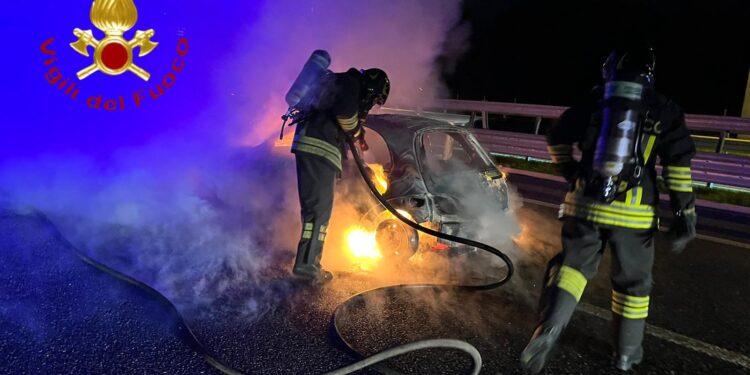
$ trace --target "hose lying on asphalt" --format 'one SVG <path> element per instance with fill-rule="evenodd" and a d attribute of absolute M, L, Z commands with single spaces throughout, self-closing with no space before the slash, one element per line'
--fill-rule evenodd
<path fill-rule="evenodd" d="M 233 368 L 219 359 L 205 347 L 195 335 L 185 319 L 174 304 L 167 298 L 156 290 L 146 284 L 96 261 L 71 244 L 59 231 L 55 230 L 54 234 L 61 241 L 69 246 L 82 261 L 93 268 L 114 278 L 143 290 L 157 301 L 169 309 L 177 323 L 176 329 L 178 337 L 182 338 L 190 348 L 203 358 L 209 364 L 224 374 L 231 375 L 244 375 L 245 373 Z M 385 360 L 411 352 L 431 348 L 446 348 L 460 350 L 470 355 L 473 361 L 472 375 L 478 374 L 482 363 L 481 356 L 475 347 L 463 341 L 450 339 L 433 339 L 418 341 L 395 347 L 373 355 L 353 364 L 325 374 L 326 375 L 345 375 L 369 367 Z M 38 217 L 43 220 L 53 229 L 54 225 L 41 213 L 37 212 Z"/>
<path fill-rule="evenodd" d="M 513 263 L 508 256 L 495 248 L 480 242 L 455 236 L 424 227 L 410 220 L 396 210 L 382 195 L 377 189 L 369 175 L 366 164 L 358 151 L 359 149 L 351 138 L 347 138 L 349 146 L 360 174 L 375 198 L 392 214 L 402 222 L 412 228 L 426 234 L 486 251 L 502 259 L 507 266 L 507 270 L 503 278 L 498 281 L 483 285 L 418 284 L 412 284 L 389 286 L 372 290 L 357 294 L 341 304 L 335 310 L 333 319 L 334 329 L 339 338 L 348 348 L 352 352 L 358 354 L 351 344 L 346 341 L 341 334 L 338 325 L 338 318 L 348 305 L 360 298 L 365 294 L 377 291 L 413 288 L 428 288 L 459 291 L 480 291 L 498 288 L 510 280 L 514 271 Z M 452 348 L 462 350 L 472 357 L 474 363 L 471 374 L 478 374 L 481 367 L 482 360 L 476 348 L 464 341 L 449 339 L 433 339 L 417 341 L 383 351 L 344 368 L 331 372 L 325 375 L 342 375 L 351 373 L 387 359 L 418 350 L 434 348 Z"/>
<path fill-rule="evenodd" d="M 52 222 L 40 212 L 36 212 L 36 215 L 52 228 L 54 228 L 54 235 L 61 241 L 74 251 L 74 252 L 82 261 L 95 269 L 121 281 L 134 286 L 143 290 L 161 304 L 167 308 L 176 320 L 176 333 L 178 337 L 182 338 L 187 345 L 213 367 L 225 374 L 230 375 L 242 375 L 243 373 L 233 368 L 220 360 L 203 345 L 195 335 L 185 319 L 174 304 L 165 296 L 145 283 L 131 277 L 107 266 L 95 260 L 84 253 L 72 244 L 57 230 Z"/>
<path fill-rule="evenodd" d="M 506 275 L 498 281 L 484 285 L 463 285 L 417 284 L 389 286 L 372 290 L 357 294 L 338 306 L 334 313 L 333 319 L 335 332 L 352 353 L 357 353 L 349 343 L 342 337 L 338 328 L 337 318 L 347 305 L 365 294 L 380 290 L 389 290 L 409 288 L 433 288 L 468 291 L 476 291 L 494 289 L 509 281 L 514 272 L 513 263 L 507 255 L 488 245 L 475 241 L 443 233 L 422 226 L 403 216 L 380 194 L 367 173 L 366 166 L 353 141 L 349 139 L 349 143 L 359 171 L 375 198 L 397 218 L 405 224 L 421 232 L 450 241 L 481 249 L 501 258 L 507 265 Z M 56 230 L 56 235 L 73 249 L 78 257 L 90 266 L 115 278 L 142 289 L 168 308 L 177 321 L 177 332 L 193 350 L 219 371 L 229 375 L 243 375 L 241 371 L 235 369 L 220 360 L 199 341 L 176 306 L 166 297 L 148 285 L 96 261 L 79 250 Z M 427 349 L 444 348 L 460 350 L 471 356 L 473 363 L 471 374 L 475 375 L 479 373 L 482 363 L 481 355 L 475 347 L 464 341 L 452 339 L 427 339 L 413 342 L 385 350 L 348 366 L 330 372 L 324 375 L 343 375 L 352 373 L 374 365 L 385 360 L 415 351 Z M 38 213 L 50 226 L 55 227 L 43 214 Z"/>
<path fill-rule="evenodd" d="M 481 356 L 477 349 L 472 345 L 460 340 L 450 339 L 431 339 L 412 342 L 396 347 L 388 349 L 377 354 L 373 355 L 353 364 L 323 375 L 346 375 L 368 367 L 385 360 L 411 352 L 424 349 L 439 348 L 444 348 L 457 349 L 467 353 L 472 357 L 473 365 L 471 374 L 474 375 L 478 374 L 481 368 L 482 361 Z"/>

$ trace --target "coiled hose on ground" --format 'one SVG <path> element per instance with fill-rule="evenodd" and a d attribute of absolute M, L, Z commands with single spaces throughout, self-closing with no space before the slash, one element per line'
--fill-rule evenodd
<path fill-rule="evenodd" d="M 411 284 L 390 286 L 359 293 L 338 306 L 333 315 L 334 330 L 341 340 L 352 352 L 356 353 L 352 346 L 340 335 L 337 323 L 337 319 L 348 304 L 367 293 L 400 288 L 435 288 L 452 290 L 477 291 L 493 289 L 499 287 L 509 281 L 514 272 L 513 263 L 507 255 L 488 245 L 475 241 L 439 232 L 422 226 L 403 216 L 380 194 L 368 174 L 366 165 L 353 141 L 347 139 L 359 171 L 375 198 L 398 219 L 410 227 L 429 235 L 484 250 L 502 259 L 507 264 L 507 271 L 504 277 L 498 281 L 484 285 Z M 140 288 L 171 310 L 176 320 L 178 333 L 193 350 L 200 355 L 210 364 L 223 373 L 230 375 L 240 375 L 244 373 L 233 368 L 219 359 L 198 340 L 179 311 L 169 299 L 151 287 L 137 280 L 96 261 L 74 247 L 58 232 L 59 239 L 68 243 L 85 263 L 117 279 Z M 351 365 L 330 372 L 324 375 L 345 375 L 374 365 L 378 363 L 410 352 L 427 349 L 442 348 L 458 349 L 471 356 L 473 363 L 471 374 L 476 375 L 481 370 L 482 359 L 477 349 L 467 342 L 453 339 L 427 339 L 413 342 L 389 349 L 363 359 Z"/>
<path fill-rule="evenodd" d="M 400 213 L 380 194 L 369 175 L 366 164 L 359 153 L 359 149 L 351 138 L 347 138 L 348 143 L 359 171 L 371 192 L 381 205 L 402 222 L 412 228 L 426 234 L 486 251 L 502 259 L 507 266 L 507 271 L 503 278 L 498 281 L 483 285 L 417 284 L 412 284 L 389 286 L 360 293 L 352 297 L 338 306 L 334 313 L 333 322 L 335 331 L 339 338 L 352 352 L 356 352 L 352 346 L 341 335 L 338 326 L 338 317 L 350 303 L 360 298 L 365 294 L 378 291 L 408 288 L 428 288 L 461 291 L 480 291 L 498 288 L 510 280 L 514 271 L 513 263 L 507 255 L 491 246 L 475 241 L 436 231 L 422 226 L 410 220 Z M 344 375 L 375 364 L 379 362 L 417 350 L 436 348 L 451 348 L 463 351 L 472 357 L 474 364 L 472 370 L 473 375 L 478 374 L 481 368 L 481 357 L 475 347 L 463 341 L 450 339 L 434 339 L 417 341 L 383 351 L 344 368 L 331 372 L 325 375 Z"/>

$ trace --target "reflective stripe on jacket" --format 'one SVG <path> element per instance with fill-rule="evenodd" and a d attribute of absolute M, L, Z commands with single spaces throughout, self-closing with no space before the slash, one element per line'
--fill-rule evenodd
<path fill-rule="evenodd" d="M 694 206 L 695 195 L 692 190 L 691 160 L 695 153 L 695 146 L 686 126 L 682 110 L 673 102 L 658 94 L 654 94 L 647 102 L 647 114 L 640 143 L 643 160 L 643 170 L 639 185 L 627 190 L 627 184 L 622 186 L 614 202 L 609 204 L 584 196 L 586 178 L 578 177 L 591 175 L 600 118 L 599 94 L 595 93 L 590 101 L 566 110 L 557 123 L 550 128 L 547 134 L 548 148 L 552 161 L 563 175 L 575 188 L 567 194 L 561 208 L 561 215 L 580 218 L 597 224 L 637 229 L 647 229 L 655 227 L 658 223 L 657 207 L 659 202 L 656 167 L 657 155 L 663 167 L 662 175 L 668 189 L 673 211 L 688 210 Z M 581 151 L 580 163 L 573 156 L 573 149 L 576 145 Z"/>
<path fill-rule="evenodd" d="M 325 141 L 313 137 L 297 134 L 294 138 L 291 149 L 293 153 L 301 152 L 310 154 L 321 157 L 331 163 L 338 171 L 342 171 L 341 151 L 335 146 Z"/>

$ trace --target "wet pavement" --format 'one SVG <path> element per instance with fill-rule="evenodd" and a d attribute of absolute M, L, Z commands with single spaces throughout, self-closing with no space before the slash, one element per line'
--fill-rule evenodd
<path fill-rule="evenodd" d="M 694 241 L 681 256 L 674 255 L 659 246 L 655 268 L 655 281 L 649 318 L 650 328 L 644 342 L 647 357 L 634 373 L 651 374 L 744 374 L 750 371 L 749 353 L 750 320 L 745 313 L 750 306 L 746 278 L 750 265 L 748 250 L 704 241 Z M 449 337 L 464 339 L 478 348 L 484 360 L 483 373 L 500 374 L 521 374 L 518 357 L 534 327 L 535 311 L 534 307 L 543 270 L 540 261 L 519 261 L 517 265 L 519 273 L 510 285 L 498 291 L 461 294 L 421 289 L 385 293 L 377 292 L 365 297 L 370 303 L 362 302 L 352 306 L 340 323 L 345 337 L 359 351 L 370 354 L 391 346 L 422 338 Z M 605 255 L 596 278 L 589 283 L 579 309 L 563 337 L 561 344 L 545 373 L 552 374 L 603 374 L 616 372 L 611 365 L 610 325 L 609 321 L 610 285 L 608 276 L 610 256 Z M 431 354 L 410 355 L 391 364 L 407 373 L 465 373 L 469 362 L 459 354 L 435 351 Z M 554 209 L 528 206 L 519 213 L 527 219 L 537 221 L 552 216 Z M 551 220 L 545 227 L 556 227 Z M 547 235 L 549 230 L 537 235 Z"/>
<path fill-rule="evenodd" d="M 176 323 L 168 309 L 141 289 L 118 280 L 85 264 L 48 221 L 32 213 L 18 213 L 0 210 L 0 352 L 3 357 L 0 374 L 141 374 L 146 373 L 181 374 L 212 374 L 218 373 L 177 336 Z"/>
<path fill-rule="evenodd" d="M 8 366 L 0 366 L 0 373 L 113 373 L 124 374 L 161 373 L 175 374 L 218 373 L 176 336 L 174 320 L 165 307 L 139 289 L 97 271 L 77 259 L 69 245 L 42 217 L 5 211 L 0 216 L 0 289 L 0 346 Z M 491 292 L 458 293 L 428 288 L 413 288 L 365 293 L 356 303 L 345 305 L 337 321 L 344 339 L 362 354 L 369 354 L 416 339 L 441 337 L 464 339 L 478 348 L 484 360 L 482 374 L 522 374 L 517 358 L 532 330 L 535 318 L 534 308 L 544 262 L 555 250 L 559 240 L 554 208 L 528 205 L 517 212 L 525 229 L 515 250 L 517 274 L 509 285 Z M 750 270 L 750 250 L 698 239 L 680 257 L 658 249 L 649 322 L 652 326 L 644 342 L 646 357 L 636 374 L 742 374 L 750 372 L 750 325 L 747 275 Z M 388 283 L 359 274 L 339 274 L 335 282 L 320 288 L 293 281 L 281 267 L 261 276 L 273 302 L 251 319 L 236 313 L 247 299 L 229 294 L 203 307 L 182 312 L 199 339 L 222 360 L 242 372 L 266 374 L 320 374 L 346 365 L 357 359 L 332 332 L 332 315 L 337 306 L 356 294 Z M 598 276 L 590 282 L 580 307 L 546 372 L 550 374 L 593 374 L 612 373 L 609 338 L 609 258 L 605 256 Z M 470 368 L 469 358 L 452 350 L 427 350 L 387 362 L 388 367 L 405 373 L 462 374 Z"/>

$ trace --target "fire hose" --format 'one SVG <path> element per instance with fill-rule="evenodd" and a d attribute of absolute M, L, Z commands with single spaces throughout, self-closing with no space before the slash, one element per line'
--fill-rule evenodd
<path fill-rule="evenodd" d="M 505 254 L 486 244 L 433 230 L 410 220 L 397 211 L 378 191 L 368 174 L 366 165 L 352 139 L 348 139 L 358 170 L 374 196 L 384 207 L 403 223 L 414 229 L 429 235 L 484 250 L 502 259 L 507 266 L 506 274 L 498 281 L 483 285 L 418 284 L 404 284 L 379 288 L 360 293 L 350 298 L 337 307 L 333 315 L 334 331 L 351 352 L 359 355 L 347 341 L 342 337 L 338 328 L 338 318 L 348 305 L 368 293 L 387 290 L 391 291 L 409 288 L 434 288 L 458 291 L 479 291 L 497 288 L 509 281 L 514 271 L 512 260 Z M 113 277 L 143 290 L 169 309 L 177 322 L 176 329 L 177 335 L 185 340 L 189 347 L 202 357 L 211 365 L 224 374 L 235 375 L 244 374 L 222 361 L 203 345 L 195 335 L 178 309 L 169 299 L 148 285 L 96 261 L 69 243 L 58 231 L 57 234 L 60 239 L 68 243 L 79 258 L 92 267 Z M 324 375 L 345 375 L 374 365 L 380 362 L 415 351 L 427 349 L 446 348 L 459 350 L 469 355 L 473 362 L 471 375 L 479 374 L 482 362 L 481 355 L 475 347 L 464 341 L 453 339 L 428 339 L 413 342 L 385 350 L 348 366 L 329 372 Z M 39 217 L 45 217 L 40 212 Z M 45 216 L 46 221 L 51 224 Z"/>
<path fill-rule="evenodd" d="M 59 239 L 67 243 L 84 263 L 114 278 L 143 290 L 170 311 L 176 322 L 175 333 L 186 342 L 189 347 L 204 359 L 208 363 L 222 373 L 228 375 L 244 375 L 245 373 L 232 367 L 224 362 L 201 343 L 175 305 L 166 297 L 148 285 L 101 263 L 93 259 L 69 243 L 59 232 L 55 231 Z M 446 348 L 460 350 L 470 355 L 473 361 L 472 375 L 478 374 L 482 363 L 481 356 L 477 349 L 470 344 L 463 341 L 452 339 L 431 339 L 417 341 L 389 349 L 366 358 L 348 366 L 335 370 L 323 375 L 345 375 L 374 365 L 385 360 L 414 351 L 432 348 Z M 53 225 L 39 212 L 39 217 L 45 219 L 49 225 Z M 345 304 L 353 299 L 346 300 Z M 351 346 L 347 345 L 352 352 Z"/>
<path fill-rule="evenodd" d="M 335 331 L 339 338 L 353 354 L 358 352 L 346 341 L 340 333 L 338 326 L 338 318 L 350 303 L 362 298 L 366 294 L 371 292 L 410 288 L 428 288 L 458 291 L 480 291 L 498 288 L 510 280 L 514 271 L 512 260 L 505 254 L 495 248 L 483 243 L 437 231 L 420 225 L 404 216 L 387 201 L 377 189 L 368 172 L 368 168 L 361 155 L 353 139 L 346 137 L 359 172 L 376 200 L 392 214 L 407 226 L 423 233 L 449 241 L 480 249 L 498 257 L 506 264 L 507 270 L 503 278 L 498 281 L 492 283 L 481 285 L 420 284 L 403 284 L 379 288 L 357 294 L 339 305 L 334 312 L 333 322 Z M 325 375 L 344 375 L 373 365 L 379 362 L 414 351 L 435 348 L 451 348 L 463 351 L 471 356 L 473 361 L 472 375 L 478 374 L 481 367 L 481 357 L 475 347 L 465 341 L 450 339 L 432 339 L 417 341 L 383 351 L 351 365 L 331 372 Z"/>
<path fill-rule="evenodd" d="M 142 290 L 168 310 L 172 316 L 176 323 L 174 327 L 175 334 L 180 338 L 196 353 L 202 357 L 205 361 L 218 370 L 227 375 L 242 375 L 243 373 L 233 368 L 224 362 L 202 344 L 191 329 L 186 320 L 173 303 L 165 296 L 150 286 L 134 278 L 105 265 L 92 258 L 76 247 L 71 243 L 56 229 L 51 232 L 57 239 L 66 244 L 68 248 L 72 249 L 76 256 L 81 259 L 84 263 L 99 271 L 125 283 L 133 286 Z M 51 228 L 55 228 L 53 223 L 43 214 L 38 211 L 34 211 L 35 215 Z"/>
<path fill-rule="evenodd" d="M 494 255 L 502 259 L 507 266 L 507 271 L 504 277 L 498 281 L 490 284 L 473 286 L 463 285 L 450 286 L 454 288 L 472 290 L 485 290 L 494 289 L 501 286 L 510 280 L 514 271 L 512 260 L 508 256 L 497 249 L 486 244 L 476 241 L 437 231 L 433 229 L 425 227 L 409 219 L 403 215 L 388 202 L 377 189 L 369 175 L 366 164 L 359 153 L 354 141 L 348 137 L 348 142 L 358 169 L 363 179 L 366 183 L 371 192 L 381 205 L 402 222 L 412 228 L 423 233 L 449 241 L 481 249 Z M 451 285 L 443 285 L 447 287 Z"/>

